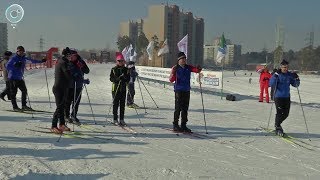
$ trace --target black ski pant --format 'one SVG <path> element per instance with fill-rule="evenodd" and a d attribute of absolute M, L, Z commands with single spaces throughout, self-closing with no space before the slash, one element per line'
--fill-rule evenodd
<path fill-rule="evenodd" d="M 55 114 L 54 112 L 52 123 L 52 127 L 57 127 L 57 124 L 60 119 L 60 125 L 65 125 L 65 120 L 64 113 L 65 103 L 68 93 L 68 88 L 66 87 L 53 87 L 53 92 L 55 97 L 56 107 Z"/>
<path fill-rule="evenodd" d="M 72 109 L 71 108 L 72 117 L 76 118 L 79 106 L 81 99 L 82 87 L 78 88 L 76 88 L 76 93 L 74 88 L 69 88 L 67 97 L 65 105 L 65 117 L 70 117 L 70 106 Z"/>
<path fill-rule="evenodd" d="M 2 93 L 1 91 L 0 97 L 3 97 L 3 99 L 6 95 L 9 101 L 10 99 L 11 101 L 10 92 L 10 85 L 9 81 L 4 82 L 6 83 L 5 89 L 4 89 Z"/>
<path fill-rule="evenodd" d="M 22 95 L 21 98 L 22 106 L 26 106 L 27 102 L 26 100 L 27 96 L 27 89 L 24 80 L 9 80 L 10 91 L 11 95 L 11 101 L 13 108 L 18 108 L 16 99 L 16 95 L 19 88 L 20 90 Z"/>
<path fill-rule="evenodd" d="M 127 105 L 132 105 L 134 102 L 135 91 L 135 87 L 134 83 L 129 83 L 128 86 L 127 101 Z"/>
<path fill-rule="evenodd" d="M 126 95 L 126 91 L 121 92 L 121 91 L 119 92 L 112 92 L 113 102 L 113 116 L 114 120 L 118 120 L 118 109 L 120 105 L 120 120 L 124 120 L 125 105 Z"/>
<path fill-rule="evenodd" d="M 188 117 L 188 112 L 190 97 L 190 91 L 175 91 L 175 104 L 174 119 L 173 124 L 178 124 L 180 116 L 180 112 L 181 114 L 181 124 L 186 124 L 188 120 L 187 115 Z"/>
<path fill-rule="evenodd" d="M 276 110 L 275 125 L 277 127 L 279 127 L 284 120 L 288 117 L 290 109 L 290 105 L 291 103 L 290 98 L 275 98 L 274 100 L 275 102 Z"/>

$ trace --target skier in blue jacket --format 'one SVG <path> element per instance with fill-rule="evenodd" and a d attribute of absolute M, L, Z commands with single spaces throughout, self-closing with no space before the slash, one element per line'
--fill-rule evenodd
<path fill-rule="evenodd" d="M 8 78 L 10 87 L 11 101 L 13 108 L 14 111 L 29 110 L 33 110 L 25 104 L 27 104 L 26 98 L 27 96 L 27 89 L 23 78 L 24 74 L 24 71 L 26 64 L 27 61 L 33 63 L 41 63 L 46 62 L 45 58 L 41 60 L 34 60 L 30 59 L 25 56 L 25 50 L 23 46 L 18 46 L 17 49 L 16 55 L 15 55 L 10 59 L 6 65 L 6 66 L 8 73 Z M 18 88 L 21 90 L 22 95 L 21 99 L 22 105 L 22 109 L 19 108 L 16 101 L 16 96 Z"/>
<path fill-rule="evenodd" d="M 280 69 L 272 76 L 268 85 L 275 88 L 274 100 L 276 108 L 275 127 L 275 131 L 277 135 L 282 136 L 284 135 L 283 128 L 282 130 L 281 124 L 288 116 L 289 114 L 291 101 L 290 100 L 290 84 L 294 87 L 299 87 L 300 83 L 300 80 L 298 75 L 294 72 L 288 72 L 288 67 L 289 63 L 285 60 L 283 60 L 280 65 Z"/>

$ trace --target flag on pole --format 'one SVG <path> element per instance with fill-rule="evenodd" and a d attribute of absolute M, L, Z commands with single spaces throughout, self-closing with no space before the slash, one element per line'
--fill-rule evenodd
<path fill-rule="evenodd" d="M 184 37 L 182 37 L 184 38 L 180 40 L 177 45 L 180 52 L 184 52 L 187 58 L 188 52 L 187 54 L 188 50 L 188 34 Z"/>
<path fill-rule="evenodd" d="M 226 45 L 226 41 L 223 33 L 222 36 L 221 35 L 219 46 L 217 55 L 216 60 L 218 63 L 221 63 L 223 58 L 224 58 L 226 54 L 226 50 L 227 46 Z"/>
<path fill-rule="evenodd" d="M 128 62 L 130 61 L 130 58 L 132 53 L 133 47 L 131 43 L 127 51 L 125 56 L 124 57 L 127 63 Z"/>
<path fill-rule="evenodd" d="M 130 59 L 129 57 L 130 61 L 135 62 L 136 60 L 137 54 L 135 50 L 132 56 L 130 54 Z"/>
<path fill-rule="evenodd" d="M 158 52 L 158 56 L 162 56 L 161 55 L 169 53 L 169 47 L 167 42 L 167 38 L 163 43 L 160 50 Z"/>
<path fill-rule="evenodd" d="M 154 41 L 150 41 L 147 47 L 147 51 L 149 59 L 150 60 L 152 60 L 154 45 Z"/>
<path fill-rule="evenodd" d="M 126 59 L 126 55 L 128 51 L 128 46 L 124 48 L 121 53 L 122 53 L 122 54 L 124 58 L 125 61 Z"/>

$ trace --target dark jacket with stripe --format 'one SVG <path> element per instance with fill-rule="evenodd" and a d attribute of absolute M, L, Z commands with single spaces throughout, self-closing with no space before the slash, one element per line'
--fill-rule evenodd
<path fill-rule="evenodd" d="M 112 87 L 112 91 L 113 93 L 118 92 L 126 92 L 126 88 L 128 81 L 129 83 L 130 78 L 130 74 L 128 68 L 123 66 L 116 66 L 112 68 L 110 74 L 110 81 L 113 82 Z M 123 75 L 122 79 L 119 77 L 122 75 L 123 73 Z"/>

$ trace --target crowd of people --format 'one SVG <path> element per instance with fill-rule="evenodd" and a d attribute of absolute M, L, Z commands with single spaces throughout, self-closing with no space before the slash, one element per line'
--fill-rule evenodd
<path fill-rule="evenodd" d="M 76 50 L 66 47 L 62 52 L 62 57 L 57 62 L 55 66 L 54 83 L 52 90 L 55 97 L 56 109 L 53 115 L 51 128 L 51 132 L 60 134 L 64 131 L 71 131 L 65 122 L 80 125 L 81 123 L 77 116 L 83 88 L 90 83 L 89 79 L 85 79 L 84 75 L 89 73 L 90 70 L 86 63 L 81 57 Z M 298 74 L 287 71 L 289 63 L 284 59 L 280 65 L 280 69 L 276 69 L 270 74 L 267 66 L 257 71 L 260 75 L 259 81 L 260 85 L 260 89 L 259 102 L 270 102 L 269 87 L 271 87 L 271 100 L 274 100 L 276 108 L 275 127 L 276 134 L 283 136 L 284 132 L 281 126 L 282 122 L 288 117 L 290 108 L 290 85 L 297 87 L 301 84 Z M 6 86 L 0 96 L 3 101 L 10 100 L 14 111 L 32 111 L 33 109 L 27 105 L 27 88 L 24 79 L 24 73 L 26 62 L 37 63 L 41 63 L 46 62 L 46 58 L 39 60 L 34 60 L 26 57 L 24 47 L 18 46 L 15 54 L 9 51 L 5 52 L 1 65 Z M 125 117 L 125 106 L 132 108 L 140 107 L 134 103 L 135 89 L 135 82 L 138 75 L 135 68 L 135 61 L 129 61 L 127 63 L 121 52 L 116 52 L 116 65 L 111 69 L 110 76 L 110 81 L 112 82 L 113 116 L 113 123 L 120 126 L 126 126 Z M 182 51 L 177 54 L 177 63 L 172 68 L 169 81 L 174 84 L 175 103 L 175 107 L 173 115 L 173 131 L 185 132 L 189 133 L 193 131 L 187 127 L 188 117 L 188 112 L 190 100 L 190 82 L 191 72 L 200 73 L 202 69 L 199 65 L 195 66 L 188 64 L 186 56 Z M 21 92 L 21 108 L 17 105 L 16 96 L 18 88 Z M 181 125 L 178 124 L 181 115 Z"/>

